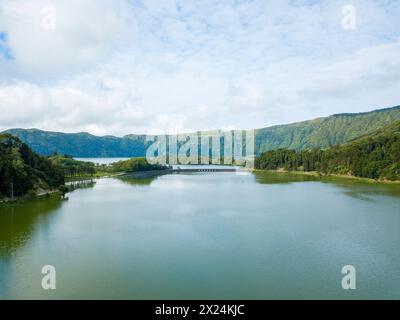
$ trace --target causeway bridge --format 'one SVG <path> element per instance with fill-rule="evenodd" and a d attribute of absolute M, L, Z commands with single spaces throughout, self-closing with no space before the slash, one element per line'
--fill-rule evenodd
<path fill-rule="evenodd" d="M 145 178 L 165 175 L 168 174 L 175 174 L 196 173 L 219 172 L 232 172 L 243 171 L 236 167 L 220 167 L 222 168 L 214 167 L 209 168 L 205 167 L 198 167 L 198 169 L 194 166 L 190 168 L 182 168 L 176 167 L 163 170 L 155 170 L 135 172 L 127 172 L 121 175 L 123 177 L 141 178 Z"/>
<path fill-rule="evenodd" d="M 233 172 L 237 171 L 235 167 L 229 168 L 224 167 L 226 168 L 176 168 L 168 170 L 174 173 L 188 173 L 207 172 Z"/>

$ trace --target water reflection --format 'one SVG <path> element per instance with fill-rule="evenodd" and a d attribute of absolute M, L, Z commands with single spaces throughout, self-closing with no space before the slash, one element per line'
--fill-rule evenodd
<path fill-rule="evenodd" d="M 4 204 L 0 205 L 0 256 L 8 255 L 23 245 L 32 238 L 36 225 L 41 224 L 48 224 L 51 217 L 50 214 L 61 206 L 62 202 L 58 197 L 49 197 L 49 198 L 33 200 L 28 202 L 24 202 L 11 204 Z"/>
<path fill-rule="evenodd" d="M 364 180 L 341 177 L 327 176 L 316 176 L 307 174 L 284 172 L 272 172 L 268 171 L 264 172 L 258 171 L 254 173 L 256 181 L 261 184 L 286 184 L 298 182 L 318 182 L 326 184 L 331 184 L 341 188 L 344 194 L 353 198 L 366 201 L 373 201 L 373 196 L 379 195 L 386 196 L 400 197 L 400 184 L 394 183 L 383 183 L 371 182 Z"/>
<path fill-rule="evenodd" d="M 127 184 L 134 186 L 144 186 L 149 185 L 158 179 L 159 177 L 156 176 L 152 177 L 146 177 L 140 178 L 136 177 L 122 176 L 123 177 L 118 177 L 118 181 L 119 180 Z"/>
<path fill-rule="evenodd" d="M 271 172 L 267 171 L 263 172 L 261 171 L 253 172 L 257 182 L 263 184 L 282 184 L 280 183 L 286 184 L 296 182 L 317 181 L 321 181 L 321 177 L 311 175 L 286 172 Z"/>
<path fill-rule="evenodd" d="M 356 265 L 364 279 L 351 298 L 400 298 L 400 279 L 398 275 L 400 236 L 398 230 L 400 222 L 400 210 L 399 185 L 370 184 L 359 181 L 291 174 L 262 172 L 244 176 L 233 173 L 177 174 L 143 178 L 100 179 L 94 188 L 77 190 L 69 195 L 69 201 L 44 201 L 0 209 L 0 243 L 13 248 L 14 252 L 0 257 L 0 298 L 105 299 L 232 299 L 349 298 L 348 293 L 340 288 L 341 267 L 346 264 Z M 51 263 L 60 269 L 57 290 L 48 292 L 41 289 L 40 267 Z"/>
<path fill-rule="evenodd" d="M 371 196 L 378 195 L 398 197 L 400 196 L 400 184 L 394 183 L 387 183 L 369 182 L 361 180 L 336 177 L 324 177 L 321 181 L 325 183 L 333 183 L 336 185 L 346 189 L 346 194 L 352 197 L 358 198 Z"/>

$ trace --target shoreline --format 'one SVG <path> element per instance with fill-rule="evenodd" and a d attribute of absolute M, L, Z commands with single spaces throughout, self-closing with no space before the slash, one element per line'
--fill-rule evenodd
<path fill-rule="evenodd" d="M 94 180 L 102 178 L 111 178 L 123 175 L 125 173 L 121 172 L 114 173 L 106 172 L 101 172 L 93 175 L 83 175 L 79 176 L 65 177 L 65 182 L 83 181 L 88 180 Z"/>
<path fill-rule="evenodd" d="M 36 192 L 36 194 L 35 195 L 30 197 L 26 195 L 24 196 L 19 197 L 15 197 L 13 200 L 9 198 L 1 198 L 0 200 L 0 204 L 11 204 L 22 203 L 26 201 L 39 200 L 53 196 L 57 195 L 61 195 L 59 190 L 45 190 L 47 191 L 42 191 Z"/>
<path fill-rule="evenodd" d="M 360 181 L 368 183 L 385 184 L 396 184 L 394 185 L 400 184 L 400 180 L 393 180 L 395 181 L 387 180 L 378 180 L 369 178 L 353 176 L 354 175 L 345 175 L 329 173 L 330 174 L 323 174 L 316 171 L 301 171 L 295 170 L 291 171 L 279 169 L 275 170 L 255 169 L 253 169 L 253 172 L 263 172 L 278 173 L 282 173 L 298 175 L 304 175 L 317 177 L 322 178 L 327 178 L 332 177 L 337 178 L 341 178 L 349 180 L 353 180 Z"/>
<path fill-rule="evenodd" d="M 290 171 L 281 169 L 272 170 L 258 169 L 253 169 L 249 171 L 255 173 L 278 173 L 297 175 L 311 176 L 319 178 L 340 178 L 348 180 L 353 180 L 373 184 L 385 184 L 400 185 L 400 180 L 377 180 L 369 178 L 359 177 L 350 175 L 336 174 L 331 173 L 327 174 L 323 174 L 316 171 L 302 171 L 294 170 Z M 165 170 L 155 170 L 131 172 L 122 172 L 111 174 L 87 177 L 75 177 L 71 179 L 66 178 L 66 184 L 81 181 L 95 180 L 105 178 L 114 178 L 118 177 L 125 178 L 139 178 L 137 179 L 155 177 L 173 173 L 179 173 L 179 171 L 172 169 L 167 169 Z M 0 204 L 9 204 L 22 202 L 30 200 L 26 195 L 21 197 L 16 197 L 13 201 L 9 198 L 0 198 Z M 48 190 L 44 191 L 42 190 L 37 192 L 33 199 L 41 199 L 61 192 L 57 190 Z"/>

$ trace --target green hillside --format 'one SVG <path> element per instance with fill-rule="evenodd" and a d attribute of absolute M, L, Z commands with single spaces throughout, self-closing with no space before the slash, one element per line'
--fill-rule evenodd
<path fill-rule="evenodd" d="M 255 159 L 255 168 L 272 170 L 281 169 L 307 171 L 317 171 L 326 174 L 333 174 L 350 175 L 374 179 L 387 180 L 400 180 L 400 121 L 397 121 L 392 124 L 344 144 L 339 146 L 335 146 L 324 150 L 320 149 L 298 151 L 286 149 L 282 149 L 267 151 Z"/>
<path fill-rule="evenodd" d="M 358 137 L 374 131 L 400 119 L 400 106 L 377 110 L 365 113 L 347 114 L 340 114 L 298 123 L 283 125 L 260 129 L 256 131 L 256 145 L 255 149 L 257 154 L 269 150 L 273 150 L 281 148 L 297 150 L 297 151 L 315 148 L 315 147 L 324 148 L 346 142 Z"/>
<path fill-rule="evenodd" d="M 144 156 L 147 148 L 144 135 L 130 135 L 122 138 L 111 136 L 95 136 L 88 133 L 70 133 L 52 132 L 35 129 L 11 129 L 6 132 L 18 137 L 27 144 L 35 151 L 42 155 L 51 155 L 55 153 L 68 155 L 76 157 L 125 157 Z"/>
<path fill-rule="evenodd" d="M 311 149 L 316 147 L 325 148 L 333 145 L 340 144 L 388 125 L 400 119 L 400 106 L 378 110 L 365 113 L 349 114 L 340 114 L 292 124 L 282 125 L 259 129 L 255 130 L 255 154 L 260 154 L 265 151 L 283 148 L 297 150 Z M 128 135 L 123 137 L 105 136 L 100 137 L 85 133 L 68 133 L 50 132 L 33 129 L 11 129 L 6 131 L 18 137 L 27 144 L 35 151 L 42 155 L 50 155 L 54 153 L 69 155 L 75 157 L 145 157 L 147 146 L 144 135 Z"/>
<path fill-rule="evenodd" d="M 64 184 L 64 177 L 62 171 L 51 163 L 51 161 L 36 154 L 24 143 L 22 143 L 19 139 L 8 134 L 0 134 L 0 198 L 10 198 L 23 196 L 31 190 L 33 191 L 41 189 L 46 190 L 56 188 Z"/>

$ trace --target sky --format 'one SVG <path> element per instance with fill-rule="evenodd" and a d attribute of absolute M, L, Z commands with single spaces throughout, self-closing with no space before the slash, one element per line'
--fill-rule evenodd
<path fill-rule="evenodd" d="M 22 0 L 0 0 L 0 130 L 17 127 L 69 132 L 88 132 L 98 135 L 152 134 L 184 132 L 213 129 L 248 129 L 301 121 L 343 112 L 363 112 L 400 104 L 400 1 L 368 0 L 326 1 L 306 0 Z"/>

